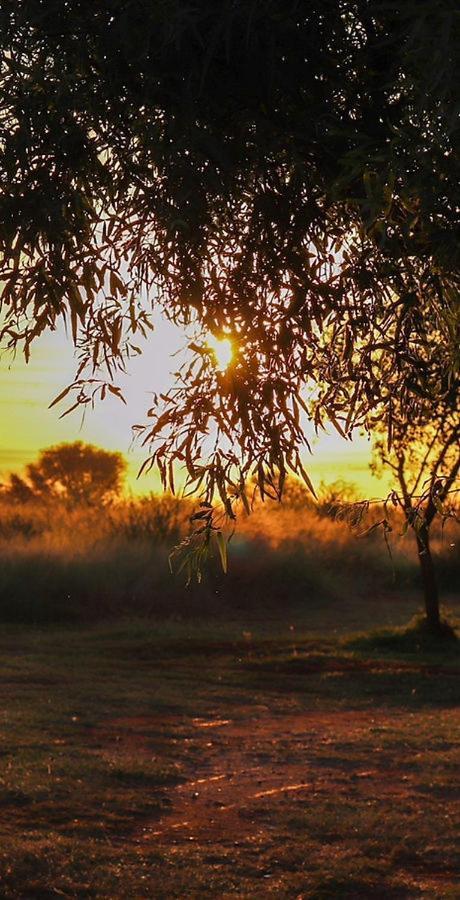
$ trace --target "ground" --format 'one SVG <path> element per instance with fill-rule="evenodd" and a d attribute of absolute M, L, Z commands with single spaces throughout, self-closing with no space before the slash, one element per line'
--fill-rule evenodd
<path fill-rule="evenodd" d="M 348 637 L 360 617 L 365 621 L 403 621 L 410 605 L 388 606 L 370 602 L 365 609 L 318 609 L 235 622 L 130 622 L 87 629 L 3 628 L 1 639 L 0 896 L 6 898 L 203 898 L 458 898 L 458 799 L 460 659 L 457 650 L 397 650 Z"/>

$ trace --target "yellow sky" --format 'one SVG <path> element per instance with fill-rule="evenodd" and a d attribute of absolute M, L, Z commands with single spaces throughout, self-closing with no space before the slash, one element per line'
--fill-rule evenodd
<path fill-rule="evenodd" d="M 127 407 L 111 395 L 94 410 L 87 411 L 84 420 L 78 411 L 60 420 L 61 407 L 48 408 L 49 403 L 72 379 L 75 369 L 72 345 L 63 332 L 44 335 L 33 349 L 29 365 L 19 355 L 13 360 L 4 353 L 0 361 L 0 397 L 1 415 L 0 446 L 0 481 L 10 470 L 18 471 L 28 462 L 33 460 L 41 448 L 64 441 L 82 440 L 125 453 L 129 464 L 129 485 L 136 493 L 160 489 L 157 473 L 135 478 L 144 456 L 141 446 L 132 446 L 131 425 L 144 422 L 152 391 L 165 391 L 173 381 L 172 374 L 178 363 L 170 356 L 184 344 L 184 336 L 176 327 L 160 318 L 142 356 L 132 361 L 129 374 L 117 382 L 122 385 Z M 313 456 L 307 456 L 305 463 L 315 485 L 322 480 L 329 482 L 342 479 L 356 483 L 361 494 L 380 498 L 388 492 L 388 481 L 376 480 L 369 471 L 369 441 L 361 436 L 350 442 L 333 433 L 316 439 Z"/>

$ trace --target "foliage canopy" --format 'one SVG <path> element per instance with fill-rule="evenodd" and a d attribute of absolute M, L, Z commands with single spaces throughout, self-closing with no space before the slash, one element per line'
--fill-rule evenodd
<path fill-rule="evenodd" d="M 393 504 L 400 507 L 406 520 L 406 529 L 410 527 L 415 534 L 424 592 L 427 625 L 433 632 L 442 633 L 451 638 L 456 636 L 449 624 L 441 621 L 438 588 L 430 545 L 430 531 L 434 518 L 440 514 L 444 523 L 449 517 L 459 521 L 458 499 L 460 464 L 460 398 L 447 395 L 440 398 L 435 405 L 420 400 L 411 417 L 407 417 L 396 402 L 393 419 L 391 447 L 382 439 L 377 441 L 375 446 L 376 464 L 390 467 L 401 493 L 393 492 L 391 496 Z"/>
<path fill-rule="evenodd" d="M 6 0 L 1 4 L 0 221 L 2 339 L 9 347 L 23 346 L 27 357 L 34 339 L 61 318 L 69 322 L 81 361 L 74 386 L 75 402 L 88 402 L 101 393 L 151 324 L 152 305 L 158 304 L 172 320 L 232 338 L 235 357 L 225 373 L 217 371 L 200 331 L 192 346 L 195 355 L 173 391 L 151 410 L 153 422 L 144 435 L 166 483 L 171 480 L 174 460 L 186 464 L 191 487 L 205 486 L 207 503 L 217 491 L 227 507 L 254 471 L 261 489 L 279 490 L 289 467 L 300 474 L 305 415 L 319 427 L 328 420 L 347 436 L 355 426 L 384 422 L 390 431 L 394 396 L 407 416 L 422 395 L 429 404 L 456 392 L 458 381 L 460 178 L 458 151 L 460 14 L 456 0 L 252 0 L 132 0 Z M 448 364 L 440 371 L 434 365 L 437 349 L 426 337 L 434 332 Z"/>

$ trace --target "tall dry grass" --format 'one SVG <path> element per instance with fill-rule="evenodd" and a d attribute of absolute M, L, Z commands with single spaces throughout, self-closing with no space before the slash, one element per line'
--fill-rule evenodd
<path fill-rule="evenodd" d="M 303 603 L 348 602 L 357 596 L 374 597 L 418 588 L 418 567 L 414 543 L 410 536 L 398 537 L 398 522 L 391 537 L 391 558 L 379 531 L 364 539 L 354 537 L 345 523 L 329 518 L 327 504 L 313 505 L 302 497 L 290 495 L 285 503 L 258 503 L 251 517 L 242 517 L 230 545 L 230 573 L 224 577 L 216 560 L 211 562 L 202 585 L 186 587 L 181 577 L 171 576 L 167 558 L 172 547 L 187 533 L 192 504 L 165 494 L 127 501 L 103 510 L 84 508 L 70 510 L 59 504 L 0 504 L 0 620 L 24 622 L 89 621 L 115 615 L 209 615 Z M 453 588 L 459 575 L 459 553 L 452 527 L 443 534 L 438 530 L 434 542 L 441 584 L 447 591 Z M 372 515 L 377 518 L 380 510 L 374 509 Z"/>

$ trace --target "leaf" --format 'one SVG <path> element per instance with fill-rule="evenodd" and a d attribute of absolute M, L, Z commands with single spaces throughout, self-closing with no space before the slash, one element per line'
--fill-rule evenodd
<path fill-rule="evenodd" d="M 240 494 L 239 494 L 244 507 L 245 511 L 248 516 L 250 515 L 250 507 L 249 503 L 244 486 L 242 486 L 240 490 Z"/>
<path fill-rule="evenodd" d="M 358 539 L 363 538 L 368 536 L 380 527 L 383 526 L 383 520 L 381 520 L 373 524 L 363 531 L 356 535 L 357 540 Z"/>
<path fill-rule="evenodd" d="M 331 422 L 339 433 L 343 438 L 347 439 L 346 433 L 345 432 L 333 413 L 328 408 L 327 413 L 329 418 Z"/>
<path fill-rule="evenodd" d="M 107 383 L 107 387 L 109 391 L 119 399 L 126 405 L 126 401 L 122 393 L 120 388 L 116 386 L 109 383 Z"/>
<path fill-rule="evenodd" d="M 74 307 L 72 307 L 70 312 L 71 322 L 72 338 L 75 346 L 77 342 L 78 332 L 78 324 L 77 313 Z"/>
<path fill-rule="evenodd" d="M 54 398 L 50 404 L 49 403 L 48 409 L 50 409 L 60 402 L 70 391 L 74 385 L 70 385 L 67 387 Z"/>
<path fill-rule="evenodd" d="M 136 312 L 135 305 L 133 296 L 131 297 L 129 307 L 129 313 L 132 333 L 134 334 L 137 329 Z"/>
<path fill-rule="evenodd" d="M 76 401 L 73 405 L 63 412 L 59 418 L 61 419 L 65 417 L 80 406 L 80 402 Z"/>
<path fill-rule="evenodd" d="M 220 557 L 223 572 L 226 574 L 228 570 L 228 566 L 227 543 L 223 533 L 219 531 L 215 533 L 215 537 Z"/>
<path fill-rule="evenodd" d="M 304 481 L 306 485 L 316 500 L 318 499 L 316 492 L 310 478 L 300 462 L 299 460 L 299 470 Z"/>
<path fill-rule="evenodd" d="M 109 276 L 110 290 L 112 295 L 116 296 L 118 294 L 123 294 L 124 290 L 124 286 L 122 281 L 116 273 L 111 269 Z"/>

